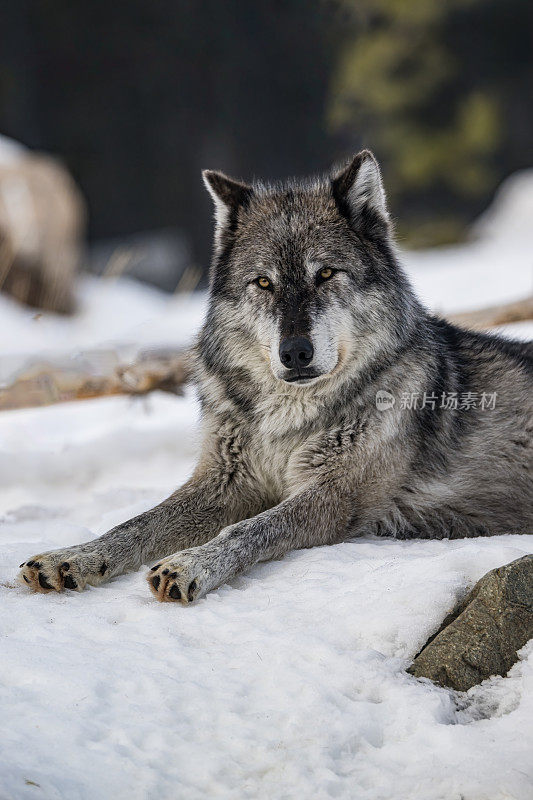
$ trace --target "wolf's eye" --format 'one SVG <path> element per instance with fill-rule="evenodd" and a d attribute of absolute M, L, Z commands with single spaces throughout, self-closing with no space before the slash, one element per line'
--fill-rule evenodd
<path fill-rule="evenodd" d="M 272 283 L 267 277 L 261 276 L 257 278 L 256 282 L 259 287 L 263 289 L 271 289 L 272 287 Z"/>
<path fill-rule="evenodd" d="M 324 281 L 329 280 L 333 275 L 335 271 L 331 268 L 327 267 L 322 269 L 317 273 L 316 278 L 318 284 Z"/>

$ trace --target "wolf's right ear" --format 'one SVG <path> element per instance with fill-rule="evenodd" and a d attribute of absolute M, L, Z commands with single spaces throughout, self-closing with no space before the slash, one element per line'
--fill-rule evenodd
<path fill-rule="evenodd" d="M 246 184 L 232 179 L 221 172 L 205 170 L 201 173 L 205 184 L 214 202 L 217 233 L 218 235 L 225 228 L 230 220 L 232 213 L 236 211 L 238 207 L 246 205 L 253 193 L 253 188 Z"/>
<path fill-rule="evenodd" d="M 389 220 L 386 203 L 386 198 L 378 163 L 371 151 L 362 149 L 352 160 L 349 164 L 332 178 L 331 184 L 334 197 L 339 208 L 355 228 L 369 226 L 374 228 L 377 222 L 378 227 L 383 226 L 388 230 Z"/>

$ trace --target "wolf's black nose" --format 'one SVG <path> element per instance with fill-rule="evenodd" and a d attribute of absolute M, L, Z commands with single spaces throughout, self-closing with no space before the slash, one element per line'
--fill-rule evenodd
<path fill-rule="evenodd" d="M 307 367 L 312 360 L 314 352 L 313 346 L 310 340 L 302 336 L 294 336 L 282 340 L 279 349 L 279 356 L 283 365 L 288 368 L 296 368 Z"/>

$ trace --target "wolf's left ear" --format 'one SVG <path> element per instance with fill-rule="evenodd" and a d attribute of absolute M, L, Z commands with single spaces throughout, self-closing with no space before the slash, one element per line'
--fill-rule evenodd
<path fill-rule="evenodd" d="M 376 223 L 384 226 L 388 229 L 389 219 L 386 203 L 386 198 L 378 163 L 371 151 L 362 149 L 344 169 L 332 178 L 331 184 L 334 197 L 341 211 L 349 220 L 355 228 L 370 224 L 373 228 Z"/>
<path fill-rule="evenodd" d="M 233 211 L 247 204 L 253 193 L 253 188 L 247 184 L 236 181 L 230 178 L 221 172 L 203 170 L 202 175 L 205 185 L 211 196 L 215 205 L 215 215 L 218 231 L 222 230 L 227 224 Z"/>

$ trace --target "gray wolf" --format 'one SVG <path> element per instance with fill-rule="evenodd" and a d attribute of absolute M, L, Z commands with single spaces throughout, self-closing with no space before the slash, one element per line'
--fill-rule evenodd
<path fill-rule="evenodd" d="M 190 603 L 262 560 L 277 558 L 295 548 L 330 544 L 361 535 L 437 538 L 532 532 L 533 524 L 533 346 L 461 329 L 428 313 L 414 295 L 396 255 L 379 166 L 370 151 L 363 151 L 333 176 L 305 183 L 293 181 L 281 186 L 247 185 L 216 172 L 204 172 L 204 181 L 215 203 L 216 227 L 208 312 L 194 351 L 196 381 L 201 402 L 203 439 L 197 467 L 189 481 L 161 504 L 85 544 L 34 556 L 22 565 L 21 579 L 37 592 L 83 588 L 157 560 L 148 574 L 148 586 L 158 600 Z M 488 396 L 497 402 L 472 404 L 472 398 Z M 404 397 L 422 398 L 422 403 L 402 403 Z"/>

